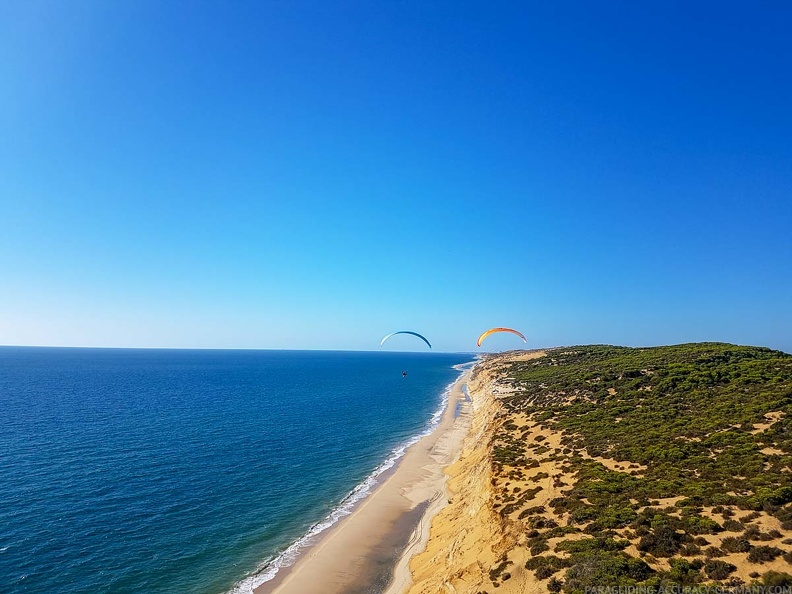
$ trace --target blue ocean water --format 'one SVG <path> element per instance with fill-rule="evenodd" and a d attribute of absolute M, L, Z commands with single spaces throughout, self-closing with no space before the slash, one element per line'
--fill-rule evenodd
<path fill-rule="evenodd" d="M 252 581 L 243 579 L 258 571 L 257 583 L 293 554 L 290 544 L 334 521 L 371 487 L 371 475 L 380 472 L 403 446 L 427 428 L 440 407 L 444 390 L 460 373 L 452 366 L 471 361 L 470 355 L 293 351 L 215 351 L 29 348 L 0 347 L 0 592 L 221 593 L 248 589 Z"/>

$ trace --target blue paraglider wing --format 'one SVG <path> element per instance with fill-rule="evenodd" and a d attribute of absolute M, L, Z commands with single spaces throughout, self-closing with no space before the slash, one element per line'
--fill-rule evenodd
<path fill-rule="evenodd" d="M 381 346 L 390 338 L 395 335 L 400 334 L 407 334 L 415 336 L 419 338 L 425 342 L 431 349 L 432 347 L 429 341 L 422 335 L 418 333 L 411 331 L 396 331 L 385 336 L 381 341 Z"/>

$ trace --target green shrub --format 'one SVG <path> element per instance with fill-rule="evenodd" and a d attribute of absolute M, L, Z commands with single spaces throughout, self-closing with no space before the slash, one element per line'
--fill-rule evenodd
<path fill-rule="evenodd" d="M 681 546 L 679 552 L 680 555 L 688 557 L 696 556 L 700 554 L 702 550 L 699 546 L 693 543 L 689 543 Z"/>
<path fill-rule="evenodd" d="M 549 578 L 559 570 L 559 568 L 549 565 L 543 565 L 535 570 L 535 575 L 537 579 L 543 580 Z"/>
<path fill-rule="evenodd" d="M 743 530 L 743 525 L 739 522 L 732 519 L 727 519 L 722 525 L 724 530 L 732 532 L 739 532 Z"/>
<path fill-rule="evenodd" d="M 766 510 L 792 502 L 792 486 L 787 485 L 776 488 L 769 488 L 765 487 L 758 489 L 755 495 L 748 500 L 748 504 L 752 510 Z"/>
<path fill-rule="evenodd" d="M 638 550 L 650 553 L 656 557 L 671 557 L 679 551 L 682 536 L 672 529 L 666 526 L 659 526 L 650 533 L 642 537 L 637 546 Z"/>
<path fill-rule="evenodd" d="M 713 558 L 722 557 L 726 555 L 725 551 L 721 548 L 712 546 L 707 548 L 704 552 L 705 557 L 709 558 Z"/>
<path fill-rule="evenodd" d="M 709 578 L 715 580 L 723 580 L 736 570 L 736 566 L 726 562 L 718 560 L 710 560 L 704 566 L 704 571 Z"/>
<path fill-rule="evenodd" d="M 630 543 L 626 540 L 621 540 L 617 541 L 611 538 L 584 538 L 584 539 L 565 541 L 560 543 L 556 546 L 556 551 L 563 551 L 572 554 L 576 554 L 583 553 L 588 554 L 603 551 L 611 552 L 625 549 Z"/>
<path fill-rule="evenodd" d="M 713 534 L 722 531 L 723 528 L 716 522 L 709 518 L 701 516 L 693 516 L 686 518 L 686 523 L 687 532 L 697 535 L 702 534 Z"/>
<path fill-rule="evenodd" d="M 670 559 L 670 570 L 667 574 L 668 579 L 674 584 L 689 585 L 695 584 L 701 581 L 701 576 L 700 571 L 703 565 L 701 561 L 695 560 L 677 559 Z"/>
<path fill-rule="evenodd" d="M 602 509 L 600 509 L 594 521 L 594 525 L 598 530 L 621 528 L 629 525 L 637 518 L 637 513 L 631 507 L 623 506 L 609 506 Z"/>
<path fill-rule="evenodd" d="M 761 545 L 763 546 L 758 546 L 751 549 L 748 556 L 748 561 L 754 563 L 762 563 L 772 561 L 779 556 L 783 554 L 783 550 L 771 546 Z"/>
<path fill-rule="evenodd" d="M 566 571 L 565 590 L 570 591 L 581 591 L 588 587 L 594 587 L 606 584 L 610 586 L 619 586 L 634 585 L 646 579 L 652 574 L 652 570 L 644 561 L 630 557 L 621 553 L 596 553 L 581 555 L 573 561 L 573 565 Z"/>
<path fill-rule="evenodd" d="M 540 554 L 549 550 L 549 547 L 547 543 L 547 540 L 541 537 L 538 537 L 529 541 L 529 548 L 531 555 L 535 556 Z"/>
<path fill-rule="evenodd" d="M 490 581 L 494 583 L 497 582 L 501 574 L 510 563 L 510 562 L 504 559 L 496 566 L 490 569 L 489 573 L 489 577 Z"/>
<path fill-rule="evenodd" d="M 722 540 L 721 547 L 722 549 L 730 553 L 741 553 L 750 551 L 752 547 L 749 541 L 742 538 L 732 537 L 727 537 Z"/>
<path fill-rule="evenodd" d="M 530 515 L 542 514 L 546 512 L 545 506 L 535 506 L 524 509 L 517 518 L 522 519 Z"/>
<path fill-rule="evenodd" d="M 528 520 L 528 524 L 531 528 L 540 529 L 549 529 L 554 528 L 558 525 L 556 521 L 550 518 L 547 518 L 540 516 L 536 517 L 533 517 Z"/>
<path fill-rule="evenodd" d="M 773 571 L 769 571 L 763 576 L 762 581 L 763 585 L 769 588 L 774 587 L 792 587 L 792 575 L 786 573 Z"/>
<path fill-rule="evenodd" d="M 753 540 L 766 541 L 773 540 L 773 537 L 768 533 L 761 531 L 759 527 L 755 525 L 751 525 L 742 533 L 742 538 L 749 541 Z"/>

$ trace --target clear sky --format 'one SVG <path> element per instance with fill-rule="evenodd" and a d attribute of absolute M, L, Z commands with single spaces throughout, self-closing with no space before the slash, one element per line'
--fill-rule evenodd
<path fill-rule="evenodd" d="M 423 332 L 438 350 L 475 350 L 476 335 L 490 326 L 512 326 L 526 333 L 531 347 L 587 343 L 642 345 L 715 340 L 792 350 L 792 6 L 787 2 L 601 2 L 317 1 L 1 0 L 0 19 L 0 344 L 175 347 L 378 349 L 381 336 L 398 328 Z M 494 349 L 522 346 L 513 335 L 488 340 Z M 392 348 L 423 348 L 419 340 L 397 336 Z"/>

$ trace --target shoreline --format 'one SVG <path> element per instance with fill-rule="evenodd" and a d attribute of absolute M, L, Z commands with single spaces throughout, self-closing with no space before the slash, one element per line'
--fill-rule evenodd
<path fill-rule="evenodd" d="M 494 490 L 490 460 L 490 447 L 495 431 L 502 423 L 502 407 L 497 396 L 507 393 L 511 389 L 503 374 L 504 365 L 517 360 L 528 360 L 544 356 L 544 351 L 513 351 L 490 355 L 479 360 L 475 366 L 468 385 L 470 400 L 470 426 L 459 454 L 453 463 L 445 469 L 448 479 L 446 485 L 447 496 L 436 515 L 425 522 L 428 538 L 425 545 L 413 551 L 405 563 L 411 576 L 400 590 L 387 591 L 387 594 L 423 594 L 445 592 L 457 592 L 461 594 L 477 594 L 503 585 L 494 583 L 490 577 L 491 570 L 505 562 L 504 553 L 508 551 L 511 542 L 524 537 L 524 533 L 512 534 L 504 528 L 504 523 L 493 507 Z M 542 583 L 531 575 L 528 581 L 512 580 L 504 583 L 503 592 L 539 594 L 544 591 Z"/>
<path fill-rule="evenodd" d="M 477 360 L 457 366 L 461 374 L 444 390 L 443 405 L 435 414 L 437 423 L 404 447 L 403 454 L 391 465 L 372 478 L 377 482 L 372 491 L 355 503 L 349 514 L 310 539 L 296 541 L 292 546 L 297 547 L 295 558 L 291 564 L 279 567 L 273 578 L 257 584 L 256 576 L 251 576 L 236 586 L 233 592 L 252 592 L 256 594 L 303 594 L 321 583 L 323 594 L 350 594 L 364 591 L 374 582 L 385 591 L 391 591 L 393 587 L 384 588 L 397 579 L 393 567 L 401 568 L 400 579 L 404 579 L 404 567 L 409 577 L 407 551 L 415 550 L 416 526 L 421 527 L 430 512 L 444 501 L 445 467 L 458 455 L 469 421 L 469 400 L 461 388 L 466 385 Z M 425 542 L 429 525 L 421 529 L 427 533 L 421 540 Z"/>
<path fill-rule="evenodd" d="M 489 426 L 487 412 L 480 409 L 486 404 L 486 399 L 482 397 L 482 392 L 473 387 L 473 372 L 479 370 L 485 358 L 479 356 L 467 371 L 464 382 L 459 384 L 459 394 L 455 407 L 459 418 L 464 417 L 464 432 L 460 437 L 453 456 L 449 457 L 441 468 L 442 476 L 438 482 L 440 493 L 429 504 L 420 518 L 410 541 L 403 550 L 394 569 L 393 578 L 387 589 L 381 594 L 407 594 L 416 586 L 415 559 L 426 552 L 433 534 L 435 521 L 455 500 L 455 495 L 458 491 L 452 483 L 458 473 L 457 468 L 480 442 L 483 428 Z"/>

